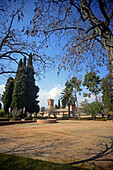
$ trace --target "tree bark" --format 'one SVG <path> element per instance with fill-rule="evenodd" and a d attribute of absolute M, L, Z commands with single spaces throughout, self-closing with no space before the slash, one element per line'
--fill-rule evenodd
<path fill-rule="evenodd" d="M 70 119 L 70 104 L 68 104 L 68 113 Z"/>
<path fill-rule="evenodd" d="M 108 56 L 109 65 L 109 69 L 111 76 L 112 77 L 110 81 L 111 87 L 111 92 L 112 96 L 111 100 L 112 104 L 112 110 L 113 108 L 113 35 L 111 31 L 106 23 L 107 22 L 103 22 L 99 20 L 98 20 L 88 5 L 86 0 L 80 0 L 80 6 L 84 16 L 84 18 L 87 18 L 89 22 L 92 26 L 98 35 L 100 36 L 101 40 L 102 43 L 105 49 Z"/>

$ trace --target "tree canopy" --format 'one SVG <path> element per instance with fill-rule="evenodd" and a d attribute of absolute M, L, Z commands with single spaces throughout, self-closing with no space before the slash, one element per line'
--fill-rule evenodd
<path fill-rule="evenodd" d="M 9 77 L 6 84 L 5 89 L 5 91 L 2 96 L 2 101 L 4 105 L 5 114 L 6 113 L 7 113 L 9 117 L 9 108 L 11 104 L 12 100 L 12 95 L 14 87 L 14 79 L 11 77 Z"/>
<path fill-rule="evenodd" d="M 98 115 L 96 114 L 100 114 L 101 113 L 102 105 L 102 104 L 98 102 L 94 102 L 90 104 L 87 104 L 84 109 L 85 113 L 90 114 L 92 114 L 90 115 L 94 118 Z"/>
<path fill-rule="evenodd" d="M 69 119 L 70 117 L 70 105 L 74 105 L 75 103 L 75 96 L 73 96 L 73 90 L 72 86 L 70 87 L 65 87 L 61 93 L 61 98 L 60 98 L 63 104 L 68 106 L 68 107 Z"/>
<path fill-rule="evenodd" d="M 2 97 L 2 100 L 4 105 L 4 109 L 7 114 L 10 106 L 11 110 L 13 110 L 14 113 L 14 115 L 17 110 L 19 111 L 20 109 L 21 113 L 21 117 L 23 113 L 23 108 L 25 108 L 25 111 L 30 113 L 30 114 L 34 112 L 39 112 L 39 104 L 38 106 L 39 101 L 37 100 L 39 96 L 38 97 L 39 87 L 35 85 L 35 83 L 34 74 L 35 74 L 32 61 L 32 54 L 30 53 L 27 64 L 26 66 L 26 59 L 24 56 L 24 60 L 23 62 L 21 58 L 18 65 L 18 67 L 17 72 L 15 77 L 15 81 L 11 76 L 7 81 L 7 85 L 6 83 L 5 91 Z"/>
<path fill-rule="evenodd" d="M 101 90 L 100 86 L 101 82 L 100 77 L 95 74 L 95 72 L 90 72 L 86 74 L 84 78 L 83 86 L 87 86 L 85 87 L 92 93 L 90 94 L 94 94 L 96 98 L 96 102 L 97 100 L 97 95 Z"/>
<path fill-rule="evenodd" d="M 15 78 L 14 87 L 13 93 L 12 96 L 11 109 L 17 108 L 19 109 L 23 109 L 24 106 L 25 108 L 26 96 L 26 86 L 25 75 L 23 71 L 23 63 L 21 58 L 20 61 L 18 65 L 17 73 Z"/>
<path fill-rule="evenodd" d="M 76 102 L 77 107 L 78 105 L 77 93 L 78 91 L 80 96 L 81 94 L 81 90 L 82 92 L 81 86 L 81 82 L 83 82 L 76 77 L 72 77 L 72 79 L 71 79 L 65 83 L 65 86 L 68 88 L 72 88 L 74 99 L 75 97 L 74 106 Z"/>
<path fill-rule="evenodd" d="M 111 72 L 113 68 L 112 58 L 113 60 L 113 33 L 112 35 L 113 27 L 113 1 L 101 0 L 90 0 L 92 1 L 84 0 L 62 0 L 64 1 L 58 0 L 45 0 L 41 1 L 37 0 L 35 2 L 35 11 L 34 9 L 35 14 L 33 20 L 32 18 L 31 24 L 32 28 L 29 27 L 26 32 L 32 36 L 36 36 L 41 37 L 42 41 L 40 41 L 43 48 L 48 48 L 47 43 L 52 45 L 55 44 L 62 48 L 62 52 L 59 56 L 62 61 L 59 65 L 59 72 L 61 68 L 70 68 L 75 70 L 83 70 L 84 65 L 86 65 L 86 69 L 91 66 L 93 67 L 102 66 L 106 64 L 109 59 Z M 53 43 L 53 39 L 55 40 Z"/>

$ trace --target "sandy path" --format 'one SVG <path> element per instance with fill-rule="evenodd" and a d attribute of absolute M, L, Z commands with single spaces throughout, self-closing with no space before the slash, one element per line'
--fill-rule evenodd
<path fill-rule="evenodd" d="M 51 124 L 44 124 L 40 125 L 36 123 L 20 124 L 14 125 L 0 126 L 0 153 L 9 153 L 13 154 L 26 156 L 38 159 L 46 160 L 60 163 L 64 163 L 68 164 L 69 163 L 73 165 L 79 166 L 83 166 L 98 169 L 102 169 L 103 166 L 106 170 L 112 169 L 113 165 L 113 122 L 109 121 L 59 121 L 59 123 Z"/>

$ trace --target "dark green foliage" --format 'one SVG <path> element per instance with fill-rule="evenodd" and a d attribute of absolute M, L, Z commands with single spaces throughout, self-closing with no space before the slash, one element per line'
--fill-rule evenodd
<path fill-rule="evenodd" d="M 26 87 L 26 103 L 25 108 L 27 113 L 28 112 L 32 113 L 36 111 L 37 112 L 39 112 L 39 104 L 38 106 L 39 101 L 37 101 L 38 96 L 37 95 L 38 91 L 39 93 L 39 87 L 35 85 L 35 83 L 34 74 L 35 74 L 32 63 L 32 54 L 30 54 L 28 60 L 26 71 L 27 72 L 26 76 L 27 74 Z"/>
<path fill-rule="evenodd" d="M 62 105 L 62 108 L 65 108 L 66 106 L 65 102 L 64 101 L 64 100 L 61 101 Z"/>
<path fill-rule="evenodd" d="M 61 94 L 62 96 L 61 97 L 61 101 L 66 105 L 68 105 L 68 109 L 69 117 L 70 119 L 70 105 L 74 105 L 75 99 L 73 95 L 73 90 L 72 85 L 70 88 L 66 87 L 65 88 L 62 92 Z"/>
<path fill-rule="evenodd" d="M 41 106 L 41 112 L 43 112 L 43 114 L 46 110 L 47 109 L 43 106 L 42 108 Z"/>
<path fill-rule="evenodd" d="M 10 121 L 10 118 L 0 118 L 0 121 Z"/>
<path fill-rule="evenodd" d="M 0 102 L 0 110 L 2 108 L 2 104 Z"/>
<path fill-rule="evenodd" d="M 60 100 L 58 98 L 58 109 L 60 109 Z"/>
<path fill-rule="evenodd" d="M 109 80 L 111 77 L 112 76 L 108 75 L 106 77 L 102 79 L 102 85 L 101 83 L 102 92 L 103 96 L 102 94 L 102 101 L 104 105 L 104 108 L 108 109 L 109 111 L 112 110 L 112 101 L 111 97 L 112 99 L 111 91 L 111 87 L 109 81 Z"/>
<path fill-rule="evenodd" d="M 38 97 L 37 93 L 39 92 L 39 87 L 35 85 L 35 83 L 34 74 L 35 74 L 32 63 L 32 54 L 29 55 L 27 66 L 26 65 L 26 60 L 25 56 L 24 59 L 23 63 L 21 58 L 18 67 L 17 73 L 16 75 L 14 88 L 12 97 L 13 97 L 11 105 L 11 109 L 18 108 L 16 109 L 21 109 L 23 114 L 23 108 L 25 108 L 25 111 L 31 113 L 35 112 L 39 112 L 39 104 L 38 106 L 39 101 L 36 100 Z"/>
<path fill-rule="evenodd" d="M 58 107 L 55 103 L 55 109 L 58 109 Z"/>
<path fill-rule="evenodd" d="M 24 57 L 23 64 L 23 66 L 26 66 L 26 57 Z"/>
<path fill-rule="evenodd" d="M 17 72 L 15 80 L 14 88 L 12 98 L 11 109 L 17 108 L 19 109 L 23 109 L 24 106 L 25 108 L 26 94 L 26 86 L 25 75 L 24 73 L 22 60 L 20 58 L 20 62 L 19 63 Z"/>
<path fill-rule="evenodd" d="M 71 84 L 75 90 L 75 92 L 81 92 L 83 90 L 80 88 L 81 84 L 82 81 L 77 79 L 77 77 L 72 77 L 72 79 L 70 81 Z"/>
<path fill-rule="evenodd" d="M 0 109 L 0 117 L 4 117 L 5 116 L 5 112 L 4 109 Z"/>
<path fill-rule="evenodd" d="M 92 93 L 90 94 L 95 94 L 96 100 L 97 102 L 97 95 L 101 90 L 100 86 L 101 82 L 100 77 L 95 74 L 95 72 L 90 72 L 86 74 L 84 78 L 83 86 L 87 86 L 85 87 Z"/>
<path fill-rule="evenodd" d="M 70 117 L 70 105 L 75 105 L 75 102 L 79 103 L 77 101 L 77 92 L 81 92 L 83 90 L 80 88 L 81 82 L 81 80 L 78 80 L 77 77 L 72 77 L 72 79 L 71 80 L 66 82 L 65 85 L 65 89 L 62 91 L 61 95 L 62 94 L 61 98 L 62 106 L 64 109 L 66 105 L 68 105 L 69 119 Z"/>
<path fill-rule="evenodd" d="M 101 113 L 102 105 L 100 102 L 94 102 L 90 104 L 87 104 L 84 108 L 84 112 L 91 115 L 93 118 L 96 118 L 97 114 L 100 114 Z"/>
<path fill-rule="evenodd" d="M 86 99 L 79 104 L 84 107 L 88 104 L 88 103 L 87 99 Z"/>
<path fill-rule="evenodd" d="M 5 91 L 3 94 L 2 99 L 4 106 L 5 113 L 7 113 L 9 117 L 9 109 L 9 108 L 12 101 L 12 95 L 14 87 L 14 79 L 11 77 L 9 77 L 6 84 Z"/>
<path fill-rule="evenodd" d="M 82 89 L 80 88 L 81 84 L 82 81 L 77 79 L 77 77 L 72 77 L 72 79 L 71 80 L 66 82 L 65 86 L 68 88 L 72 87 L 73 91 L 73 94 L 75 98 L 74 106 L 75 105 L 75 101 L 78 106 L 77 93 L 78 91 L 80 96 L 81 94 Z"/>

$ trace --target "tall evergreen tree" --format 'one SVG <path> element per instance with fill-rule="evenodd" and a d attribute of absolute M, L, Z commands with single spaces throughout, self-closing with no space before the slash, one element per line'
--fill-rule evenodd
<path fill-rule="evenodd" d="M 12 98 L 11 109 L 15 108 L 15 107 L 19 109 L 23 109 L 24 106 L 25 108 L 26 96 L 26 82 L 24 81 L 25 79 L 25 74 L 23 70 L 23 63 L 21 58 L 19 63 L 17 72 L 15 80 L 14 88 Z"/>
<path fill-rule="evenodd" d="M 9 118 L 9 108 L 12 101 L 12 96 L 14 85 L 14 79 L 11 77 L 9 77 L 6 84 L 5 91 L 3 94 L 2 99 L 2 103 L 3 101 L 5 113 L 7 113 Z"/>
<path fill-rule="evenodd" d="M 60 99 L 58 99 L 58 109 L 60 109 Z"/>
<path fill-rule="evenodd" d="M 37 97 L 37 92 L 38 94 L 39 90 L 38 86 L 35 86 L 35 82 L 34 75 L 35 74 L 32 62 L 32 56 L 31 52 L 28 59 L 27 68 L 27 74 L 26 89 L 27 93 L 26 94 L 26 107 L 25 105 L 26 112 L 28 112 L 33 113 L 34 111 L 38 112 L 39 110 L 38 102 L 40 102 L 36 100 L 38 96 Z"/>
<path fill-rule="evenodd" d="M 23 66 L 27 67 L 26 66 L 26 57 L 24 57 L 23 64 Z"/>
<path fill-rule="evenodd" d="M 2 108 L 2 104 L 0 102 L 0 110 Z"/>

